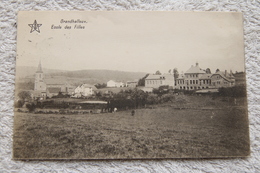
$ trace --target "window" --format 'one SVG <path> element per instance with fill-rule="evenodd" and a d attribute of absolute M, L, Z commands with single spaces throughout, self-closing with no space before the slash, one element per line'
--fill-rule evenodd
<path fill-rule="evenodd" d="M 192 80 L 190 80 L 190 84 L 192 84 Z"/>
<path fill-rule="evenodd" d="M 179 88 L 182 89 L 182 87 Z"/>
<path fill-rule="evenodd" d="M 193 89 L 193 87 L 190 87 L 190 89 Z"/>
<path fill-rule="evenodd" d="M 196 84 L 198 84 L 198 80 L 196 80 Z"/>

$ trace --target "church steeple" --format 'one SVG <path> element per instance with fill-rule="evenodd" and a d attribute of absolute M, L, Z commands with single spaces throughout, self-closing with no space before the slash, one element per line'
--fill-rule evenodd
<path fill-rule="evenodd" d="M 42 91 L 46 90 L 46 85 L 44 81 L 44 72 L 43 74 L 41 62 L 40 60 L 35 76 L 35 83 L 34 90 L 39 91 L 39 90 Z"/>
<path fill-rule="evenodd" d="M 38 69 L 37 69 L 36 73 L 43 73 L 41 64 L 41 60 L 38 65 Z"/>

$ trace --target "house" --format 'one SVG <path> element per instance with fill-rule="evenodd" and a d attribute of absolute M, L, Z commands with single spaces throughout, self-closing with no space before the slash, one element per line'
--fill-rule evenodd
<path fill-rule="evenodd" d="M 213 74 L 211 78 L 212 87 L 216 88 L 225 87 L 231 87 L 235 85 L 235 76 L 234 78 L 233 74 L 231 70 L 229 74 L 226 69 L 223 73 L 223 71 L 219 71 Z"/>
<path fill-rule="evenodd" d="M 73 96 L 74 94 L 74 97 L 80 97 L 84 96 L 82 97 L 90 96 L 94 94 L 94 91 L 98 90 L 97 89 L 95 86 L 87 84 L 83 84 L 79 85 L 79 86 L 75 88 L 74 92 Z"/>
<path fill-rule="evenodd" d="M 125 86 L 123 82 L 117 82 L 113 80 L 109 80 L 107 83 L 107 87 L 124 87 Z"/>
<path fill-rule="evenodd" d="M 57 96 L 61 91 L 61 88 L 55 87 L 50 87 L 48 88 L 47 89 L 47 97 L 52 98 L 53 96 Z"/>
<path fill-rule="evenodd" d="M 127 81 L 126 84 L 127 87 L 133 87 L 131 88 L 137 87 L 138 84 L 138 80 L 133 80 L 135 81 Z"/>
<path fill-rule="evenodd" d="M 161 86 L 170 86 L 174 87 L 174 79 L 173 75 L 169 74 L 158 75 L 152 74 L 150 74 L 146 77 L 145 82 L 145 87 L 152 88 L 159 88 Z"/>

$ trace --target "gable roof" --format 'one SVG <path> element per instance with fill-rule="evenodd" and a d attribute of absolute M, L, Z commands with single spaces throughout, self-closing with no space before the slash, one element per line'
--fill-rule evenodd
<path fill-rule="evenodd" d="M 98 90 L 97 89 L 94 85 L 86 84 L 82 84 L 77 87 L 91 88 L 94 90 Z"/>
<path fill-rule="evenodd" d="M 52 93 L 59 93 L 61 90 L 61 88 L 57 88 L 51 87 L 46 89 L 49 91 L 47 92 Z"/>
<path fill-rule="evenodd" d="M 215 73 L 211 76 L 215 75 L 219 75 L 226 80 L 230 82 L 231 82 L 232 79 L 236 79 L 235 78 L 233 75 L 233 74 L 227 72 L 221 71 L 219 71 Z"/>
<path fill-rule="evenodd" d="M 45 79 L 45 83 L 48 85 L 63 85 L 67 84 L 67 82 L 65 78 L 47 78 L 49 79 Z"/>

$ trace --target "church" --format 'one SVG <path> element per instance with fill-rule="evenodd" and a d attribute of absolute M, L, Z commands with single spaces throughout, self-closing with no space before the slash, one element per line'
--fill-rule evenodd
<path fill-rule="evenodd" d="M 34 99 L 39 99 L 43 100 L 47 98 L 52 98 L 52 97 L 57 95 L 61 92 L 63 94 L 70 94 L 72 93 L 74 88 L 68 84 L 64 78 L 47 78 L 46 80 L 42 67 L 41 63 L 40 61 L 37 70 L 35 74 L 35 81 L 33 95 Z"/>

